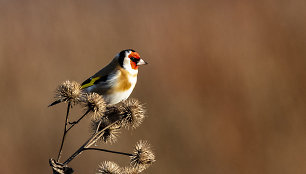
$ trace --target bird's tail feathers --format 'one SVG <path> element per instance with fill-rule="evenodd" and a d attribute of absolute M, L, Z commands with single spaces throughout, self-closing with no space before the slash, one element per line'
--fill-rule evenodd
<path fill-rule="evenodd" d="M 55 101 L 49 105 L 47 106 L 50 107 L 62 102 L 61 100 L 57 100 Z"/>

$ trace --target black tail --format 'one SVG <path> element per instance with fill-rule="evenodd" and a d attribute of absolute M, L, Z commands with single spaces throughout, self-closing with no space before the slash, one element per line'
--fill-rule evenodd
<path fill-rule="evenodd" d="M 50 107 L 59 103 L 61 103 L 61 100 L 56 100 L 58 101 L 55 101 L 48 106 L 49 107 Z"/>

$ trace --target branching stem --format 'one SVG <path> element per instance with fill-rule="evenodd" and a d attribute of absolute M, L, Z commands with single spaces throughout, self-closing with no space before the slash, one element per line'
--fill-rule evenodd
<path fill-rule="evenodd" d="M 82 115 L 78 120 L 71 123 L 69 121 L 69 124 L 71 124 L 70 127 L 65 131 L 67 132 L 74 126 L 82 120 L 91 110 L 89 109 L 85 112 L 86 113 Z"/>
<path fill-rule="evenodd" d="M 61 155 L 64 142 L 67 131 L 67 126 L 69 113 L 71 105 L 71 102 L 68 102 L 67 111 L 65 120 L 64 133 L 62 139 L 61 144 L 57 158 L 56 162 L 57 160 L 57 163 L 60 159 Z"/>
<path fill-rule="evenodd" d="M 118 154 L 130 156 L 133 156 L 133 154 L 121 152 L 114 151 L 105 149 L 95 148 L 84 148 L 83 151 L 88 150 L 94 150 L 108 152 Z"/>
<path fill-rule="evenodd" d="M 98 139 L 102 136 L 104 131 L 109 128 L 115 124 L 119 121 L 121 120 L 118 120 L 110 124 L 98 132 L 92 135 L 81 147 L 66 160 L 63 164 L 63 165 L 67 165 L 70 162 L 76 157 L 82 153 L 85 149 L 90 147 L 91 146 L 95 143 L 96 143 Z"/>

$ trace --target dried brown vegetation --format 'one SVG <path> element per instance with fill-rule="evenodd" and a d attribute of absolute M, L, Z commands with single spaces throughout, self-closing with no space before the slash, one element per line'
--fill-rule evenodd
<path fill-rule="evenodd" d="M 116 154 L 125 155 L 131 157 L 131 163 L 129 167 L 125 167 L 119 168 L 119 166 L 112 162 L 104 162 L 99 168 L 99 173 L 108 174 L 113 174 L 130 173 L 131 170 L 140 173 L 151 165 L 155 160 L 155 156 L 150 148 L 150 146 L 146 141 L 141 141 L 137 143 L 134 154 L 115 151 L 95 147 L 91 147 L 98 144 L 100 139 L 105 142 L 116 142 L 118 130 L 123 127 L 130 127 L 137 128 L 143 121 L 145 111 L 142 104 L 137 99 L 128 99 L 115 105 L 106 105 L 103 97 L 96 93 L 84 93 L 81 89 L 80 85 L 76 82 L 64 81 L 57 89 L 55 95 L 55 101 L 49 107 L 62 102 L 68 103 L 67 108 L 63 135 L 58 154 L 56 160 L 52 159 L 52 158 L 48 160 L 54 174 L 70 174 L 75 171 L 67 165 L 82 153 L 89 150 L 113 153 Z M 85 118 L 91 111 L 93 115 L 91 122 L 92 134 L 86 142 L 82 145 L 64 161 L 61 163 L 61 158 L 67 134 L 75 125 L 79 124 L 81 120 Z M 78 120 L 73 122 L 69 122 L 71 116 L 69 116 L 72 107 L 79 103 L 85 108 L 86 112 Z"/>
<path fill-rule="evenodd" d="M 0 173 L 10 174 L 23 173 L 38 174 L 51 172 L 46 159 L 56 156 L 63 128 L 65 105 L 59 105 L 52 109 L 45 107 L 50 103 L 54 89 L 60 82 L 69 79 L 81 82 L 108 63 L 119 50 L 133 47 L 150 65 L 139 69 L 139 79 L 132 96 L 145 103 L 150 116 L 137 130 L 123 131 L 115 144 L 106 143 L 106 148 L 130 151 L 140 137 L 151 141 L 158 160 L 146 173 L 164 173 L 265 174 L 278 173 L 287 174 L 306 173 L 306 142 L 305 138 L 306 92 L 306 48 L 305 0 L 284 1 L 274 0 L 174 0 L 156 0 L 152 1 L 130 0 L 108 1 L 104 0 L 82 1 L 45 0 L 41 1 L 27 0 L 0 0 L 0 71 L 1 77 L 0 90 L 1 95 L 0 106 L 1 110 L 0 131 L 1 142 Z M 128 165 L 125 158 L 90 151 L 85 153 L 71 164 L 78 173 L 95 173 L 98 160 L 109 159 L 121 165 Z M 89 116 L 67 136 L 66 154 L 73 153 L 88 135 Z M 83 113 L 72 113 L 76 116 Z M 67 157 L 64 153 L 62 159 Z"/>

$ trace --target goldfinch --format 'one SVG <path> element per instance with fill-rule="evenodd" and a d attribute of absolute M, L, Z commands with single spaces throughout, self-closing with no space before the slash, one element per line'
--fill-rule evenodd
<path fill-rule="evenodd" d="M 104 99 L 107 104 L 115 104 L 120 102 L 128 98 L 132 92 L 135 86 L 137 81 L 138 70 L 138 66 L 148 64 L 142 59 L 141 59 L 139 54 L 135 51 L 131 49 L 127 49 L 122 51 L 114 57 L 112 61 L 106 66 L 95 74 L 86 80 L 81 84 L 81 88 L 85 93 L 95 92 L 103 96 Z"/>

